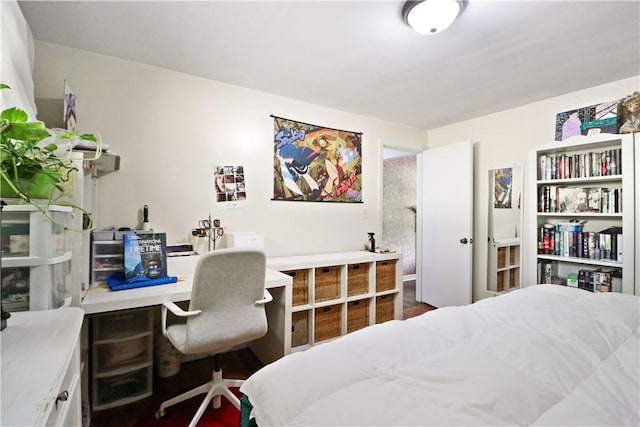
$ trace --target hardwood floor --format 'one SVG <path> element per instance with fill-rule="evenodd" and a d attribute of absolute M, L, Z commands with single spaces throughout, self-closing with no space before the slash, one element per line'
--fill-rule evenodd
<path fill-rule="evenodd" d="M 178 374 L 165 378 L 155 376 L 153 386 L 154 392 L 151 397 L 123 406 L 91 413 L 91 427 L 136 427 L 149 425 L 153 420 L 161 402 L 206 382 L 211 375 L 213 364 L 213 357 L 208 357 L 183 363 Z M 222 356 L 222 362 L 223 374 L 229 378 L 245 379 L 262 367 L 262 363 L 247 348 L 227 353 Z M 404 282 L 403 291 L 403 319 L 420 315 L 435 308 L 427 304 L 420 303 L 415 301 L 415 281 Z"/>
<path fill-rule="evenodd" d="M 403 319 L 406 319 L 420 315 L 436 308 L 428 304 L 422 303 L 416 301 L 416 291 L 415 287 L 416 285 L 415 280 L 404 282 L 403 287 Z"/>

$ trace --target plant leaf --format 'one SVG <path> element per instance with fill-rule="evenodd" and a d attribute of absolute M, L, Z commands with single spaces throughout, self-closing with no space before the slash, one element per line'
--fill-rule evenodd
<path fill-rule="evenodd" d="M 11 89 L 10 86 L 7 85 L 3 83 L 0 83 L 0 89 Z"/>
<path fill-rule="evenodd" d="M 80 139 L 93 141 L 96 142 L 97 142 L 97 137 L 93 134 L 82 134 L 81 136 L 80 134 Z"/>
<path fill-rule="evenodd" d="M 42 123 L 38 122 L 26 123 L 15 122 L 10 124 L 8 128 L 3 133 L 3 137 L 24 141 L 38 141 L 50 136 L 50 135 Z"/>
<path fill-rule="evenodd" d="M 19 109 L 15 107 L 11 107 L 3 111 L 0 115 L 0 119 L 7 120 L 10 122 L 14 122 L 23 123 L 27 121 L 28 117 L 27 113 L 23 110 Z"/>

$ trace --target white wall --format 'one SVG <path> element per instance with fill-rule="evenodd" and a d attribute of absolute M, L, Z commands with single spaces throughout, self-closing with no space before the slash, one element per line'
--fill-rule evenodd
<path fill-rule="evenodd" d="M 166 231 L 169 242 L 189 241 L 191 229 L 210 214 L 220 219 L 227 231 L 253 231 L 265 234 L 267 256 L 302 254 L 361 249 L 370 231 L 379 233 L 380 155 L 381 141 L 392 140 L 414 149 L 424 146 L 424 132 L 417 129 L 321 107 L 184 74 L 37 41 L 34 76 L 36 98 L 62 98 L 63 83 L 66 78 L 78 97 L 78 130 L 85 132 L 99 132 L 111 149 L 122 156 L 120 171 L 100 177 L 97 226 L 136 226 L 139 220 L 139 211 L 145 203 L 150 207 L 150 221 L 155 230 Z M 327 203 L 270 201 L 273 195 L 273 120 L 271 114 L 320 125 L 363 132 L 363 203 Z M 222 211 L 214 205 L 213 167 L 226 164 L 244 165 L 248 200 L 245 209 Z"/>
<path fill-rule="evenodd" d="M 144 65 L 36 41 L 35 78 L 36 98 L 61 98 L 64 79 L 68 79 L 79 98 L 78 124 L 81 131 L 99 131 L 104 139 L 122 158 L 121 171 L 101 177 L 98 226 L 136 226 L 142 206 L 148 203 L 154 228 L 167 231 L 170 242 L 186 241 L 193 227 L 210 213 L 221 220 L 227 231 L 254 231 L 266 234 L 266 252 L 271 256 L 358 249 L 364 244 L 369 230 L 380 234 L 381 143 L 411 150 L 424 147 L 424 132 L 420 130 Z M 474 299 L 485 297 L 488 188 L 487 170 L 494 166 L 523 165 L 527 176 L 527 156 L 531 148 L 554 140 L 555 113 L 620 98 L 640 89 L 640 76 L 568 94 L 426 132 L 430 148 L 471 139 L 474 143 L 475 180 L 474 212 Z M 363 132 L 363 204 L 331 204 L 272 201 L 272 120 L 270 114 L 327 126 Z M 221 211 L 215 207 L 211 182 L 213 166 L 232 163 L 245 165 L 249 201 L 246 210 Z"/>
<path fill-rule="evenodd" d="M 428 131 L 428 147 L 435 147 L 470 139 L 474 142 L 474 292 L 474 300 L 485 297 L 487 243 L 487 211 L 489 192 L 488 169 L 508 165 L 523 165 L 525 179 L 524 192 L 528 187 L 528 157 L 530 149 L 555 141 L 555 121 L 557 113 L 610 100 L 616 100 L 640 90 L 640 76 L 631 78 L 584 90 L 567 94 L 456 124 Z M 526 224 L 529 219 L 527 213 L 534 208 L 524 204 L 525 217 L 523 226 L 526 232 Z M 524 250 L 523 256 L 533 256 L 530 251 Z M 525 234 L 524 239 L 531 238 Z M 526 194 L 522 199 L 526 201 Z M 526 271 L 523 277 L 527 277 Z"/>

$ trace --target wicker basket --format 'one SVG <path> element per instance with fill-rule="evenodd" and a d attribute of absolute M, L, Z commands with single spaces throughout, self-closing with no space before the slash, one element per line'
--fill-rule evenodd
<path fill-rule="evenodd" d="M 382 323 L 394 319 L 394 304 L 394 295 L 385 295 L 376 297 L 376 323 Z"/>
<path fill-rule="evenodd" d="M 505 247 L 499 247 L 497 250 L 497 268 L 505 268 L 506 266 L 506 254 L 507 248 Z"/>
<path fill-rule="evenodd" d="M 500 271 L 498 272 L 497 273 L 497 277 L 496 290 L 497 292 L 501 292 L 504 291 L 505 272 L 504 271 Z"/>
<path fill-rule="evenodd" d="M 293 270 L 291 271 L 284 271 L 283 273 L 288 275 L 292 277 L 293 281 L 293 300 L 292 305 L 297 306 L 307 304 L 309 303 L 308 288 L 308 270 Z"/>
<path fill-rule="evenodd" d="M 376 291 L 378 292 L 387 290 L 391 290 L 395 289 L 396 285 L 396 276 L 395 265 L 396 265 L 394 260 L 387 261 L 376 261 Z"/>
<path fill-rule="evenodd" d="M 328 267 L 319 267 L 315 269 L 315 301 L 325 301 L 340 298 L 340 266 L 330 266 Z"/>
<path fill-rule="evenodd" d="M 348 281 L 347 279 L 348 296 L 359 295 L 368 293 L 368 283 L 369 263 L 361 263 L 359 264 L 352 264 L 348 265 Z"/>
<path fill-rule="evenodd" d="M 341 321 L 342 317 L 341 313 L 342 309 L 341 304 L 317 308 L 315 310 L 315 322 L 314 324 L 315 328 L 314 341 L 318 342 L 337 337 L 341 335 Z"/>
<path fill-rule="evenodd" d="M 347 333 L 369 326 L 369 313 L 370 299 L 364 299 L 360 300 L 349 302 L 347 306 Z"/>
<path fill-rule="evenodd" d="M 519 269 L 515 268 L 509 271 L 509 288 L 513 288 L 518 286 L 518 270 Z"/>
<path fill-rule="evenodd" d="M 306 311 L 292 313 L 292 325 L 291 346 L 295 347 L 307 344 L 309 343 L 309 313 Z"/>

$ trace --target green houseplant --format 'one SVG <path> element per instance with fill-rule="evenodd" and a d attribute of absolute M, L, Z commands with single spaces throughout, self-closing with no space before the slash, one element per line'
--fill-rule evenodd
<path fill-rule="evenodd" d="M 0 115 L 0 196 L 4 199 L 16 199 L 20 202 L 31 204 L 52 220 L 48 212 L 48 206 L 55 203 L 73 207 L 87 216 L 89 224 L 87 229 L 91 228 L 91 215 L 84 209 L 69 201 L 73 200 L 72 181 L 74 174 L 78 169 L 74 164 L 70 154 L 59 156 L 60 146 L 68 144 L 71 151 L 71 141 L 76 138 L 92 141 L 97 144 L 96 158 L 100 156 L 100 142 L 94 134 L 79 134 L 74 131 L 57 134 L 47 129 L 42 122 L 29 122 L 27 112 L 15 107 L 4 109 Z M 11 89 L 5 84 L 0 83 L 0 90 Z"/>

